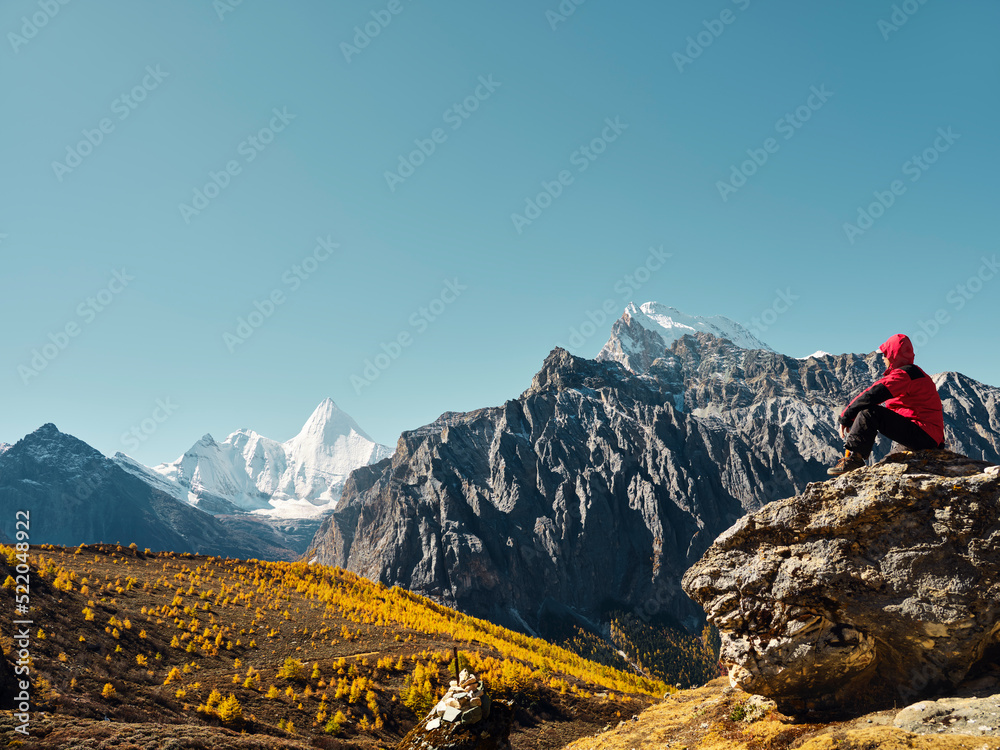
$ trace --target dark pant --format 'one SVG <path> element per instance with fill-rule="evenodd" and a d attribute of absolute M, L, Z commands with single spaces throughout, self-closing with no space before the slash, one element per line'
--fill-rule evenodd
<path fill-rule="evenodd" d="M 878 435 L 880 433 L 910 450 L 920 450 L 938 448 L 938 443 L 916 423 L 897 413 L 883 406 L 876 405 L 860 411 L 855 419 L 845 443 L 846 449 L 856 452 L 867 460 L 871 453 Z"/>

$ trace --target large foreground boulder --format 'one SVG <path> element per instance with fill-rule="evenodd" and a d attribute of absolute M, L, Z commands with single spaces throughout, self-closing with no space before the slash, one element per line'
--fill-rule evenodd
<path fill-rule="evenodd" d="M 783 712 L 853 712 L 907 704 L 953 687 L 978 665 L 995 658 L 1000 630 L 1000 467 L 945 451 L 895 452 L 879 463 L 826 482 L 810 484 L 801 495 L 772 503 L 725 531 L 683 578 L 683 589 L 701 605 L 722 634 L 722 661 L 731 665 L 730 678 L 736 687 L 774 699 Z"/>

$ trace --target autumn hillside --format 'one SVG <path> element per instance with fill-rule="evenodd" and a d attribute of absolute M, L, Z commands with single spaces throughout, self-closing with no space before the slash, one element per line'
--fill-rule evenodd
<path fill-rule="evenodd" d="M 29 737 L 19 734 L 12 711 L 0 712 L 0 738 L 23 748 L 68 747 L 76 741 L 128 748 L 389 747 L 399 740 L 442 694 L 453 666 L 452 647 L 459 648 L 461 664 L 480 674 L 493 697 L 513 699 L 517 708 L 514 747 L 555 748 L 632 716 L 671 689 L 664 681 L 597 663 L 558 646 L 456 612 L 398 588 L 388 588 L 336 568 L 300 563 L 275 563 L 144 552 L 132 547 L 93 545 L 77 548 L 33 547 L 26 556 L 0 546 L 0 609 L 14 613 L 17 565 L 26 558 L 30 567 L 32 710 Z M 10 630 L 5 628 L 1 641 L 9 670 L 16 657 Z"/>

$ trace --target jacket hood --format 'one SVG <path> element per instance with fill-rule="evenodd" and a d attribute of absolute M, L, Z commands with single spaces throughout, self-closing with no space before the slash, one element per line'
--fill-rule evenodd
<path fill-rule="evenodd" d="M 896 334 L 883 343 L 879 349 L 889 360 L 891 367 L 900 367 L 914 363 L 914 352 L 912 344 L 909 338 L 903 334 Z"/>

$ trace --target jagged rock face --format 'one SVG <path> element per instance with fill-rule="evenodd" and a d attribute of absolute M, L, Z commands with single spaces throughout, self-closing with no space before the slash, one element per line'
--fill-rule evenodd
<path fill-rule="evenodd" d="M 505 405 L 462 414 L 448 413 L 431 425 L 403 434 L 393 458 L 356 471 L 347 480 L 340 508 L 323 523 L 313 542 L 319 562 L 338 565 L 390 585 L 400 585 L 470 613 L 520 629 L 537 629 L 547 612 L 565 607 L 597 618 L 608 601 L 641 614 L 668 613 L 680 618 L 701 618 L 701 611 L 679 592 L 679 576 L 736 517 L 804 490 L 809 482 L 828 480 L 826 470 L 843 451 L 836 420 L 847 401 L 881 375 L 881 359 L 877 354 L 828 356 L 798 360 L 769 351 L 742 349 L 725 340 L 701 333 L 681 338 L 642 372 L 630 372 L 610 356 L 598 362 L 575 358 L 559 348 L 551 354 L 527 391 Z M 946 437 L 975 457 L 1000 462 L 996 444 L 957 406 L 969 402 L 987 425 L 997 423 L 998 390 L 950 373 L 939 377 L 946 406 Z M 876 459 L 889 452 L 885 443 L 876 450 Z"/>
<path fill-rule="evenodd" d="M 701 605 L 722 634 L 722 660 L 731 664 L 730 678 L 740 689 L 771 697 L 785 713 L 859 711 L 901 704 L 958 684 L 1000 641 L 1000 467 L 942 450 L 892 454 L 880 463 L 810 487 L 802 495 L 773 503 L 745 517 L 721 536 L 683 578 L 684 591 Z"/>
<path fill-rule="evenodd" d="M 676 583 L 682 571 L 705 549 L 715 534 L 743 514 L 740 504 L 722 485 L 717 467 L 734 451 L 726 433 L 676 411 L 652 379 L 631 378 L 616 363 L 595 363 L 556 349 L 523 397 L 502 406 L 461 415 L 448 414 L 432 425 L 403 435 L 392 460 L 356 471 L 346 485 L 341 505 L 316 536 L 318 561 L 343 566 L 372 579 L 398 584 L 469 612 L 522 629 L 537 629 L 549 604 L 555 604 L 592 614 L 606 601 L 634 607 L 652 601 L 671 602 L 675 614 L 699 614 L 679 593 Z"/>
<path fill-rule="evenodd" d="M 128 544 L 134 542 L 141 548 L 268 559 L 290 559 L 295 554 L 280 545 L 274 532 L 269 530 L 254 537 L 240 529 L 228 527 L 208 514 L 191 507 L 156 489 L 121 468 L 89 445 L 47 424 L 25 437 L 0 456 L 0 535 L 15 537 L 16 510 L 30 511 L 30 539 L 32 544 L 50 543 L 70 546 L 99 542 Z"/>
<path fill-rule="evenodd" d="M 941 397 L 945 417 L 946 437 L 949 447 L 957 452 L 995 462 L 1000 454 L 1000 389 L 985 385 L 958 373 L 948 372 L 933 376 Z"/>

